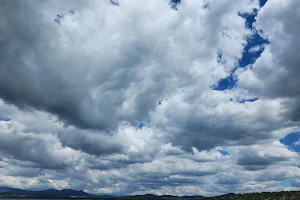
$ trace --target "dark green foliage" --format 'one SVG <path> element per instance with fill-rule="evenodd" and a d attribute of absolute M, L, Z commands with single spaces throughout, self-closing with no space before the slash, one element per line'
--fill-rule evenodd
<path fill-rule="evenodd" d="M 300 200 L 300 193 L 299 191 L 297 191 L 292 192 L 269 192 L 255 193 L 237 194 L 229 194 L 216 197 L 205 198 L 205 199 L 210 200 Z"/>

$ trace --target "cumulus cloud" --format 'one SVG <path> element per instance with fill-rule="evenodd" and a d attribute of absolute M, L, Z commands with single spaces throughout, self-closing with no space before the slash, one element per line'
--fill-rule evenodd
<path fill-rule="evenodd" d="M 300 144 L 300 139 L 294 143 L 294 145 L 299 146 Z"/>
<path fill-rule="evenodd" d="M 271 44 L 266 46 L 265 50 L 252 68 L 240 73 L 238 77 L 240 85 L 250 91 L 266 98 L 279 99 L 283 106 L 282 114 L 285 114 L 288 119 L 295 121 L 299 121 L 299 107 L 298 103 L 299 97 L 298 83 L 297 78 L 299 74 L 298 66 L 299 64 L 299 58 L 295 53 L 296 49 L 299 49 L 300 45 L 297 39 L 297 24 L 299 24 L 299 12 L 296 8 L 300 5 L 298 1 L 291 1 L 287 2 L 282 0 L 269 1 L 258 13 L 256 25 L 255 26 L 259 29 L 263 30 L 263 36 L 269 40 Z"/>
<path fill-rule="evenodd" d="M 223 8 L 222 4 L 212 3 L 210 13 L 202 8 L 203 4 L 190 1 L 183 2 L 177 12 L 170 8 L 168 2 L 154 0 L 146 3 L 126 1 L 120 2 L 120 6 L 112 6 L 105 2 L 88 1 L 84 7 L 73 15 L 67 15 L 61 19 L 61 27 L 53 22 L 54 13 L 60 13 L 62 9 L 58 10 L 56 4 L 46 3 L 37 4 L 33 1 L 16 3 L 3 3 L 2 10 L 16 9 L 18 13 L 11 15 L 6 12 L 2 12 L 4 34 L 2 38 L 3 48 L 10 51 L 2 51 L 1 96 L 4 100 L 13 103 L 21 108 L 32 107 L 40 110 L 44 110 L 57 115 L 64 123 L 74 125 L 81 128 L 88 128 L 101 130 L 109 132 L 117 128 L 121 120 L 136 125 L 139 120 L 149 121 L 149 112 L 155 110 L 156 106 L 155 102 L 162 97 L 173 97 L 181 88 L 201 93 L 206 91 L 232 68 L 236 59 L 242 50 L 245 36 L 249 32 L 242 25 L 245 21 L 241 18 L 236 18 L 236 13 L 241 10 L 250 10 L 258 5 L 247 1 L 224 9 L 220 15 L 219 9 Z M 216 52 L 220 47 L 228 63 L 224 66 L 219 66 L 215 61 Z M 225 27 L 228 37 L 223 38 L 221 33 Z M 232 43 L 233 48 L 228 48 L 227 43 Z M 185 94 L 186 98 L 194 98 L 189 94 Z M 21 13 L 31 13 L 24 17 Z M 212 72 L 212 76 L 205 75 Z M 17 79 L 17 82 L 9 82 Z M 233 23 L 228 23 L 231 19 Z"/>
<path fill-rule="evenodd" d="M 264 46 L 262 45 L 256 45 L 258 46 L 254 46 L 249 49 L 250 54 L 251 53 L 255 53 L 264 49 Z"/>
<path fill-rule="evenodd" d="M 266 147 L 259 146 L 255 146 L 255 145 L 244 149 L 242 148 L 239 150 L 238 155 L 237 164 L 240 165 L 244 166 L 245 168 L 250 170 L 253 169 L 265 168 L 266 166 L 271 165 L 277 162 L 280 162 L 293 159 L 294 158 L 298 158 L 299 156 L 298 154 L 289 150 L 283 145 L 278 142 L 273 142 L 275 143 L 270 144 Z"/>
<path fill-rule="evenodd" d="M 290 189 L 299 185 L 298 154 L 278 141 L 289 133 L 299 131 L 299 85 L 297 80 L 299 59 L 295 53 L 300 46 L 297 41 L 299 13 L 297 9 L 300 5 L 296 0 L 287 1 L 280 0 L 268 1 L 264 7 L 259 8 L 259 1 L 208 0 L 183 0 L 175 6 L 167 0 L 151 0 L 146 2 L 129 0 L 109 1 L 59 1 L 39 2 L 29 1 L 1 1 L 0 6 L 0 161 L 0 185 L 34 189 L 61 188 L 85 189 L 88 193 L 137 194 L 147 193 L 181 195 L 187 194 L 212 195 L 230 192 L 264 191 Z M 238 13 L 251 13 L 258 12 L 254 26 L 263 37 L 268 39 L 270 44 L 249 48 L 250 53 L 264 50 L 256 62 L 239 69 L 238 62 L 242 58 L 247 39 L 255 33 L 246 26 L 245 20 Z M 237 80 L 237 85 L 230 90 L 213 90 L 218 81 L 233 75 Z M 288 188 L 281 182 L 287 178 L 292 185 Z M 142 121 L 145 125 L 140 129 L 136 128 Z M 59 14 L 59 23 L 55 20 Z"/>

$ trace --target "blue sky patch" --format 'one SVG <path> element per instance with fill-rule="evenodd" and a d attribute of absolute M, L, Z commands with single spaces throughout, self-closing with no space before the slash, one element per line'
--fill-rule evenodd
<path fill-rule="evenodd" d="M 181 0 L 172 0 L 170 1 L 171 5 L 171 8 L 175 10 L 177 10 L 177 4 L 178 6 L 181 2 Z"/>
<path fill-rule="evenodd" d="M 139 122 L 141 123 L 137 126 L 137 130 L 140 129 L 142 129 L 145 125 L 143 122 Z"/>
<path fill-rule="evenodd" d="M 157 103 L 159 105 L 161 105 L 163 100 L 158 100 Z"/>
<path fill-rule="evenodd" d="M 206 3 L 203 7 L 203 9 L 209 9 L 210 8 L 210 4 L 208 3 Z"/>
<path fill-rule="evenodd" d="M 57 14 L 55 19 L 54 20 L 57 24 L 61 25 L 61 19 L 65 16 L 62 14 Z M 75 11 L 73 10 L 69 10 L 69 13 L 73 15 L 74 13 L 75 15 Z"/>
<path fill-rule="evenodd" d="M 290 179 L 286 179 L 286 180 L 281 181 L 280 185 L 286 187 L 291 187 L 292 185 L 292 181 Z"/>
<path fill-rule="evenodd" d="M 262 7 L 266 4 L 267 0 L 261 0 L 259 1 L 260 7 Z"/>
<path fill-rule="evenodd" d="M 280 142 L 288 147 L 288 149 L 292 150 L 296 152 L 300 152 L 300 145 L 298 145 L 294 144 L 298 141 L 299 141 L 300 137 L 300 132 L 295 132 L 297 133 L 291 133 L 289 134 L 285 137 L 281 139 L 280 138 Z"/>
<path fill-rule="evenodd" d="M 260 57 L 262 52 L 263 52 L 264 48 L 262 48 L 255 52 L 249 51 L 252 48 L 257 46 L 261 46 L 265 44 L 269 44 L 269 41 L 261 37 L 259 33 L 256 31 L 255 30 L 255 34 L 251 36 L 247 39 L 247 44 L 245 45 L 242 57 L 239 61 L 239 67 L 246 67 L 247 65 L 255 63 L 256 60 Z"/>
<path fill-rule="evenodd" d="M 253 12 L 251 13 L 238 13 L 238 15 L 246 20 L 245 25 L 248 29 L 252 29 L 253 28 L 253 24 L 256 20 L 255 17 L 257 16 L 258 12 L 258 10 L 257 9 L 253 9 Z"/>
<path fill-rule="evenodd" d="M 254 8 L 252 13 L 238 13 L 238 15 L 246 20 L 245 22 L 245 26 L 249 29 L 253 31 L 253 35 L 249 36 L 247 39 L 247 43 L 244 47 L 244 48 L 241 59 L 239 59 L 238 64 L 232 71 L 231 75 L 225 78 L 220 80 L 216 86 L 212 86 L 214 90 L 229 90 L 235 87 L 236 85 L 236 80 L 233 75 L 236 69 L 241 67 L 243 68 L 250 64 L 253 64 L 261 55 L 264 50 L 264 46 L 262 45 L 269 44 L 270 42 L 262 37 L 260 33 L 264 33 L 263 32 L 262 30 L 257 30 L 253 27 L 253 23 L 257 20 L 255 18 L 257 15 L 259 10 L 255 9 Z M 222 52 L 218 51 L 217 56 L 217 62 L 220 62 L 222 58 Z M 251 50 L 255 47 L 259 47 L 257 51 L 253 51 Z M 266 1 L 262 1 L 260 5 L 264 6 L 265 2 Z M 224 36 L 223 31 L 222 34 Z"/>
<path fill-rule="evenodd" d="M 60 21 L 63 17 L 63 15 L 59 15 L 59 13 L 54 20 L 54 21 L 60 25 Z"/>
<path fill-rule="evenodd" d="M 253 64 L 260 56 L 264 49 L 263 48 L 255 52 L 248 51 L 252 48 L 256 46 L 260 46 L 265 44 L 269 44 L 269 41 L 263 38 L 259 33 L 263 33 L 263 31 L 259 30 L 260 31 L 256 30 L 253 26 L 253 23 L 256 22 L 255 16 L 256 17 L 258 13 L 258 9 L 254 9 L 252 13 L 239 13 L 239 16 L 245 19 L 246 20 L 245 25 L 247 28 L 254 31 L 254 34 L 247 38 L 247 44 L 245 45 L 242 57 L 239 61 L 239 67 L 245 67 L 250 64 Z"/>
<path fill-rule="evenodd" d="M 171 3 L 180 4 L 181 2 L 181 0 L 171 0 Z"/>
<path fill-rule="evenodd" d="M 1 117 L 0 115 L 0 121 L 4 121 L 7 122 L 11 120 L 12 119 L 5 117 Z"/>
<path fill-rule="evenodd" d="M 222 59 L 223 55 L 222 50 L 218 49 L 217 54 L 217 62 L 220 63 Z"/>
<path fill-rule="evenodd" d="M 232 73 L 231 75 L 223 79 L 219 80 L 218 84 L 212 87 L 214 89 L 212 90 L 216 90 L 223 91 L 221 90 L 231 89 L 235 87 L 237 79 L 236 78 Z"/>
<path fill-rule="evenodd" d="M 227 156 L 225 155 L 230 155 L 230 153 L 224 150 L 218 150 L 221 154 Z"/>
<path fill-rule="evenodd" d="M 241 103 L 250 102 L 254 102 L 258 100 L 260 98 L 253 98 L 249 99 L 238 99 L 237 102 Z"/>
<path fill-rule="evenodd" d="M 110 2 L 112 5 L 119 6 L 119 3 L 113 0 L 110 0 Z"/>

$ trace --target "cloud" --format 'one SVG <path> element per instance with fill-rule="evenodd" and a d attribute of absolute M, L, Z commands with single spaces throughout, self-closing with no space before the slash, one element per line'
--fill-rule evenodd
<path fill-rule="evenodd" d="M 94 129 L 109 132 L 116 129 L 120 121 L 126 121 L 135 126 L 140 120 L 149 121 L 148 113 L 156 109 L 156 100 L 163 96 L 173 96 L 177 89 L 201 83 L 199 93 L 210 89 L 210 85 L 217 81 L 227 68 L 232 68 L 236 54 L 242 51 L 243 38 L 247 31 L 243 27 L 236 26 L 224 20 L 219 22 L 220 16 L 224 16 L 230 20 L 236 17 L 236 13 L 241 7 L 245 10 L 249 10 L 258 5 L 254 3 L 245 2 L 224 10 L 220 13 L 221 4 L 212 4 L 209 14 L 203 9 L 201 4 L 196 4 L 190 1 L 183 2 L 179 11 L 171 10 L 167 1 L 153 1 L 145 3 L 121 2 L 119 7 L 112 6 L 106 2 L 88 1 L 84 7 L 87 11 L 78 12 L 74 15 L 64 16 L 61 20 L 61 26 L 57 26 L 51 19 L 67 5 L 74 6 L 69 2 L 63 4 L 61 9 L 57 9 L 56 4 L 46 3 L 37 4 L 33 2 L 5 3 L 2 9 L 7 10 L 13 9 L 18 11 L 17 15 L 10 15 L 2 11 L 3 25 L 6 29 L 2 38 L 3 48 L 11 50 L 2 52 L 1 66 L 2 74 L 0 86 L 1 96 L 4 100 L 23 108 L 29 107 L 55 114 L 67 125 L 74 125 L 81 128 Z M 223 48 L 223 53 L 227 60 L 227 67 L 219 66 L 215 63 L 208 62 L 219 48 Z M 227 39 L 222 39 L 220 31 L 225 27 L 229 35 Z M 209 72 L 214 70 L 215 76 L 211 78 L 205 77 L 205 71 Z M 241 26 L 245 20 L 237 18 L 234 22 Z M 25 18 L 21 17 L 23 12 L 32 13 Z M 234 44 L 234 48 L 225 48 L 229 42 Z M 205 14 L 210 21 L 200 19 Z M 194 77 L 189 79 L 190 73 L 194 73 Z M 206 33 L 214 33 L 207 38 Z M 204 71 L 196 72 L 199 67 Z M 184 66 L 190 66 L 188 72 Z M 9 82 L 17 78 L 18 82 Z M 187 30 L 191 31 L 190 35 L 186 34 Z M 242 40 L 235 40 L 236 36 Z M 23 28 L 26 23 L 29 27 Z M 64 52 L 63 57 L 60 52 Z M 4 41 L 13 41 L 8 43 Z"/>
<path fill-rule="evenodd" d="M 194 146 L 200 149 L 208 149 L 225 143 L 229 140 L 242 141 L 245 137 L 250 138 L 247 143 L 255 142 L 257 136 L 262 134 L 279 122 L 268 120 L 262 127 L 270 127 L 253 132 L 248 129 L 252 122 L 246 119 L 244 124 L 232 123 L 240 112 L 228 114 L 223 112 L 232 108 L 232 104 L 219 101 L 220 110 L 207 110 L 216 106 L 208 103 L 218 96 L 224 100 L 226 95 L 211 90 L 212 85 L 228 75 L 242 55 L 247 36 L 253 34 L 244 26 L 245 20 L 236 13 L 249 12 L 258 7 L 258 3 L 254 1 L 247 1 L 224 7 L 230 0 L 222 3 L 210 2 L 210 10 L 202 9 L 203 5 L 189 1 L 182 2 L 176 12 L 164 1 L 154 0 L 146 3 L 120 2 L 120 6 L 112 6 L 107 2 L 89 1 L 73 15 L 69 14 L 61 18 L 61 26 L 57 26 L 51 19 L 69 4 L 73 10 L 73 4 L 67 2 L 58 10 L 55 4 L 36 4 L 31 1 L 24 3 L 7 3 L 2 8 L 8 10 L 15 6 L 20 6 L 19 13 L 31 13 L 29 25 L 35 28 L 23 28 L 28 19 L 17 15 L 11 16 L 3 12 L 4 21 L 2 25 L 7 27 L 3 39 L 13 41 L 5 44 L 3 48 L 12 50 L 3 52 L 2 66 L 3 74 L 0 84 L 0 94 L 3 99 L 23 109 L 33 108 L 55 114 L 64 124 L 84 129 L 93 129 L 105 134 L 115 134 L 119 126 L 124 122 L 136 127 L 140 121 L 149 122 L 157 132 L 165 133 L 165 139 L 190 151 Z M 59 138 L 76 149 L 79 144 L 69 136 Z M 248 117 L 257 104 L 250 108 L 234 107 L 243 110 L 242 117 Z M 162 97 L 169 98 L 163 105 L 157 106 L 156 101 Z M 221 50 L 223 63 L 216 62 L 217 53 Z M 229 125 L 228 134 L 221 134 L 223 129 Z M 87 151 L 107 151 L 108 145 L 106 149 L 91 149 Z M 87 146 L 93 141 L 88 141 L 88 137 L 84 136 Z M 182 119 L 181 113 L 189 113 Z M 162 125 L 161 118 L 167 119 Z M 19 81 L 10 83 L 10 79 Z M 32 12 L 26 11 L 32 8 Z"/>
<path fill-rule="evenodd" d="M 255 53 L 264 49 L 264 46 L 262 45 L 256 45 L 258 46 L 254 46 L 249 49 L 250 54 L 251 53 Z"/>
<path fill-rule="evenodd" d="M 180 99 L 175 102 L 169 101 L 170 108 L 171 107 L 176 105 L 177 110 L 165 109 L 161 109 L 164 116 L 165 116 L 164 120 L 160 119 L 157 119 L 160 127 L 172 127 L 166 130 L 173 133 L 173 134 L 167 136 L 173 143 L 182 146 L 185 150 L 189 150 L 192 147 L 196 147 L 199 149 L 208 149 L 219 145 L 230 144 L 242 144 L 247 145 L 256 143 L 262 140 L 270 139 L 275 136 L 272 134 L 267 134 L 282 127 L 286 122 L 278 115 L 280 107 L 279 103 L 275 101 L 262 101 L 258 100 L 254 102 L 247 102 L 243 104 L 229 101 L 230 95 L 226 98 L 223 92 L 213 91 L 208 94 L 197 98 L 192 106 L 187 105 L 187 103 L 181 103 Z M 181 113 L 190 113 L 183 118 L 181 117 Z M 253 123 L 257 123 L 257 126 L 252 126 Z M 242 117 L 243 121 L 240 120 Z"/>
<path fill-rule="evenodd" d="M 12 119 L 6 117 L 0 117 L 0 121 L 8 122 Z"/>
<path fill-rule="evenodd" d="M 96 155 L 98 156 L 107 154 L 120 153 L 122 152 L 122 143 L 117 141 L 116 138 L 112 138 L 98 133 L 93 133 L 81 131 L 79 131 L 75 129 L 71 129 L 69 130 L 59 134 L 58 135 L 60 142 L 64 145 L 72 148 L 77 150 L 81 150 L 92 155 Z"/>
<path fill-rule="evenodd" d="M 296 9 L 300 2 L 294 1 L 286 2 L 282 0 L 275 0 L 267 3 L 259 12 L 255 26 L 259 29 L 263 30 L 263 36 L 269 39 L 271 44 L 267 45 L 265 50 L 252 68 L 247 70 L 239 75 L 239 80 L 238 82 L 240 86 L 249 90 L 250 92 L 258 94 L 266 98 L 279 99 L 283 107 L 282 113 L 290 120 L 299 122 L 299 106 L 298 102 L 300 93 L 298 89 L 299 85 L 296 77 L 299 75 L 299 71 L 297 67 L 300 62 L 299 57 L 294 53 L 300 46 L 300 44 L 297 39 L 297 29 L 295 28 L 299 22 L 299 11 Z"/>
<path fill-rule="evenodd" d="M 254 170 L 264 168 L 275 163 L 289 160 L 293 158 L 297 158 L 299 155 L 296 153 L 289 150 L 283 145 L 278 142 L 274 143 L 265 148 L 262 148 L 262 146 L 253 146 L 250 148 L 240 149 L 238 155 L 237 164 L 245 167 L 245 169 Z"/>
<path fill-rule="evenodd" d="M 295 53 L 299 47 L 297 25 L 299 3 L 295 0 L 287 2 L 280 0 L 268 1 L 262 9 L 257 1 L 212 0 L 208 1 L 184 0 L 172 7 L 170 1 L 152 0 L 146 2 L 129 0 L 114 1 L 118 6 L 109 1 L 81 1 L 39 2 L 29 1 L 2 1 L 0 8 L 0 110 L 1 116 L 9 116 L 9 120 L 0 120 L 0 184 L 16 187 L 33 189 L 62 188 L 84 189 L 90 193 L 121 194 L 140 194 L 147 193 L 181 195 L 196 194 L 208 196 L 231 192 L 271 191 L 291 189 L 299 184 L 299 154 L 278 141 L 292 132 L 299 132 L 298 112 L 299 96 L 297 77 L 299 73 L 296 67 L 299 59 Z M 255 8 L 258 14 L 252 30 L 244 24 L 250 24 L 239 13 L 252 13 Z M 260 58 L 237 68 L 246 53 L 252 52 Z M 249 48 L 254 43 L 249 38 L 258 37 L 257 33 L 271 43 Z M 147 126 L 136 130 L 141 121 Z M 58 24 L 54 21 L 57 15 L 62 15 Z M 282 180 L 290 180 L 290 186 L 284 185 Z"/>
<path fill-rule="evenodd" d="M 46 135 L 46 134 L 42 136 L 38 136 L 30 134 L 26 134 L 9 132 L 3 132 L 3 128 L 0 135 L 1 139 L 0 146 L 0 150 L 3 155 L 19 160 L 32 162 L 34 164 L 33 166 L 44 168 L 57 169 L 67 167 L 67 161 L 71 162 L 74 155 L 71 156 L 72 152 L 71 150 L 62 150 L 58 149 L 60 144 L 56 140 L 50 136 Z"/>
<path fill-rule="evenodd" d="M 299 146 L 300 144 L 300 138 L 298 141 L 294 142 L 294 145 Z"/>

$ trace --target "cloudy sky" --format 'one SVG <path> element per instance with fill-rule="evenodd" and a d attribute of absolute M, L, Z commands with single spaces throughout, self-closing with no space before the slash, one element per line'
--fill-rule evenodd
<path fill-rule="evenodd" d="M 294 190 L 300 188 L 300 83 L 298 79 L 300 75 L 299 39 L 300 19 L 300 0 L 171 0 L 150 0 L 146 1 L 128 0 L 0 0 L 0 185 L 35 190 L 52 188 L 61 189 L 65 188 L 82 189 L 90 193 L 109 194 L 143 194 L 202 195 L 209 196 L 232 192 L 238 193 L 260 191 Z"/>

